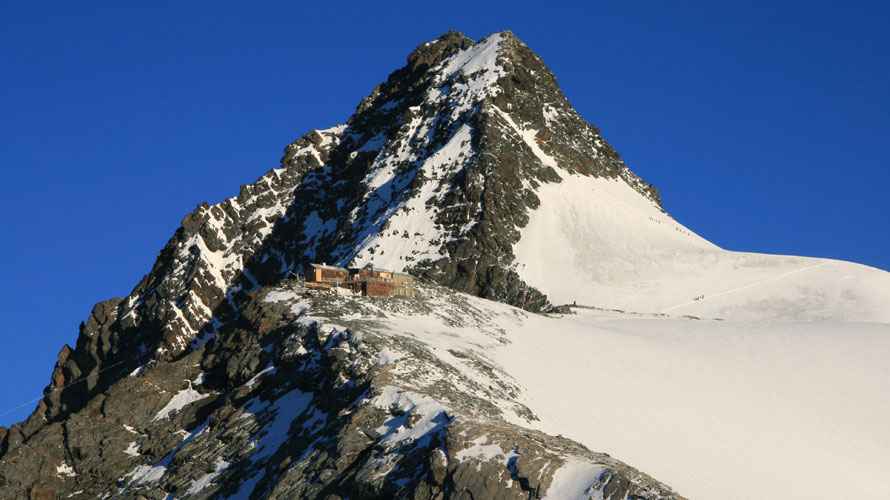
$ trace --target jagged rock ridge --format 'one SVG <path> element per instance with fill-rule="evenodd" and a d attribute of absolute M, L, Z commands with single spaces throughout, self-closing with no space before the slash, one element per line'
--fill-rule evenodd
<path fill-rule="evenodd" d="M 370 263 L 406 271 L 456 290 L 535 310 L 548 304 L 545 296 L 524 284 L 511 265 L 513 247 L 537 202 L 535 186 L 563 181 L 554 167 L 579 175 L 620 179 L 660 207 L 657 191 L 631 173 L 597 131 L 574 112 L 540 58 L 507 31 L 476 43 L 453 31 L 416 49 L 406 64 L 364 99 L 346 125 L 310 132 L 286 148 L 281 164 L 231 198 L 215 205 L 203 204 L 186 217 L 151 269 L 128 297 L 99 303 L 81 327 L 75 348 L 63 347 L 44 398 L 28 420 L 0 433 L 0 491 L 4 496 L 33 498 L 76 497 L 227 497 L 231 495 L 338 498 L 442 497 L 541 498 L 566 457 L 600 468 L 593 488 L 609 497 L 676 498 L 669 489 L 630 468 L 569 441 L 535 433 L 502 419 L 535 418 L 515 400 L 515 389 L 495 376 L 489 388 L 449 379 L 458 376 L 443 366 L 443 387 L 411 388 L 407 378 L 390 377 L 382 360 L 393 337 L 362 337 L 367 324 L 351 328 L 339 325 L 349 300 L 312 297 L 284 311 L 268 295 L 284 290 L 287 278 L 314 260 L 356 265 Z M 396 440 L 388 430 L 424 428 L 410 440 Z M 500 447 L 480 456 L 460 454 L 475 445 Z M 457 308 L 446 315 L 453 322 L 466 312 Z M 424 346 L 414 346 L 413 354 L 423 359 Z M 401 350 L 411 343 L 399 336 Z M 477 371 L 492 373 L 483 363 Z"/>

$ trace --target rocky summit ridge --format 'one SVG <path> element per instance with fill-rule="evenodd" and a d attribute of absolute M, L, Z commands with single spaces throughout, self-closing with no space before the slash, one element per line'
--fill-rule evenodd
<path fill-rule="evenodd" d="M 197 206 L 161 251 L 153 267 L 128 296 L 98 303 L 80 328 L 75 347 L 63 346 L 42 400 L 28 420 L 0 432 L 0 498 L 542 498 L 565 485 L 567 470 L 596 498 L 680 498 L 667 487 L 630 467 L 572 441 L 522 427 L 537 417 L 521 403 L 521 389 L 477 352 L 456 349 L 444 358 L 394 324 L 429 321 L 462 326 L 508 343 L 498 324 L 549 307 L 548 297 L 525 283 L 515 269 L 513 248 L 538 201 L 537 186 L 572 181 L 572 176 L 616 179 L 660 209 L 659 192 L 633 174 L 595 128 L 573 111 L 544 62 L 509 31 L 475 42 L 454 31 L 413 50 L 405 65 L 363 99 L 346 125 L 308 132 L 286 148 L 280 165 L 220 204 Z M 294 277 L 311 261 L 353 266 L 371 264 L 417 275 L 419 299 L 368 299 L 306 291 Z M 519 308 L 489 306 L 477 296 Z"/>

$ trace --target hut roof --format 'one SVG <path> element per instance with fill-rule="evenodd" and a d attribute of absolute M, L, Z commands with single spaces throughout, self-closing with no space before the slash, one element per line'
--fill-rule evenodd
<path fill-rule="evenodd" d="M 312 263 L 310 264 L 313 268 L 320 269 L 337 271 L 347 273 L 349 272 L 344 268 L 337 266 L 322 264 Z"/>

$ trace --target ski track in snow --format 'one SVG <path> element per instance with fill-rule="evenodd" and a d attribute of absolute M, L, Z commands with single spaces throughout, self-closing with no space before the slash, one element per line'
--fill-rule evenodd
<path fill-rule="evenodd" d="M 761 280 L 750 284 L 716 293 L 710 293 L 701 300 L 706 300 L 709 298 L 719 297 L 755 287 L 771 282 L 776 281 L 789 276 L 816 268 L 825 266 L 829 262 L 823 262 L 792 271 L 791 271 L 772 277 Z M 663 309 L 662 312 L 668 312 L 684 306 L 695 304 L 697 301 L 693 300 Z"/>

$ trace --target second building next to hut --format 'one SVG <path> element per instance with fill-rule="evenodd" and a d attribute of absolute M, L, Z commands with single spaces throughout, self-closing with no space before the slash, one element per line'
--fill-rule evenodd
<path fill-rule="evenodd" d="M 369 267 L 358 269 L 347 269 L 342 267 L 313 263 L 307 268 L 305 279 L 307 287 L 320 290 L 329 290 L 333 287 L 341 287 L 349 289 L 364 296 L 379 297 L 388 297 L 396 295 L 415 298 L 413 276 L 377 268 Z"/>

